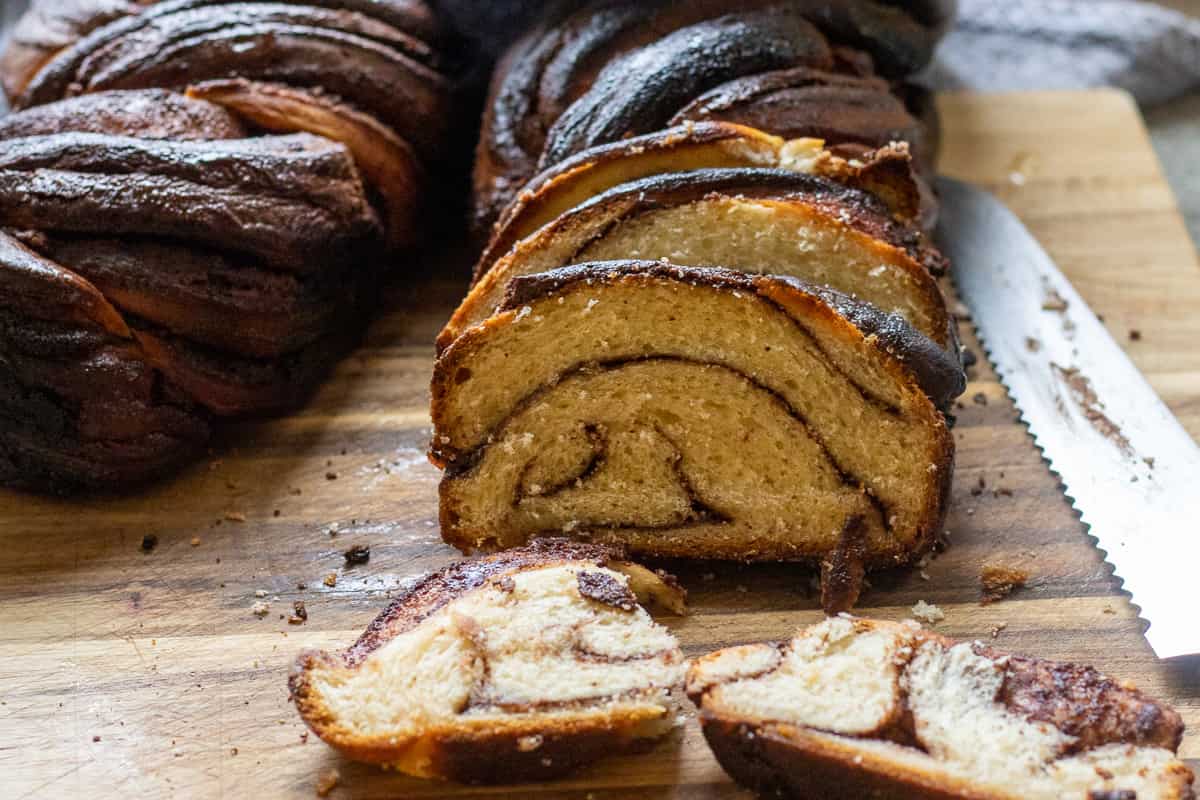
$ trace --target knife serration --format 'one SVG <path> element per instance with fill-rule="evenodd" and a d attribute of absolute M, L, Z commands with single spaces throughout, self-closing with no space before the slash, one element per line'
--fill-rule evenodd
<path fill-rule="evenodd" d="M 972 317 L 983 346 L 1036 443 L 1132 598 L 1149 626 L 1145 636 L 1160 659 L 1200 652 L 1200 596 L 1195 572 L 1200 554 L 1200 449 L 1032 235 L 1009 209 L 987 192 L 944 177 L 938 181 L 942 208 L 936 238 L 952 264 L 953 280 Z"/>

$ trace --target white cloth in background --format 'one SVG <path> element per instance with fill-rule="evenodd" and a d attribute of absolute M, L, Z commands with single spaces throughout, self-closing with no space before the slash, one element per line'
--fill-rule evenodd
<path fill-rule="evenodd" d="M 1112 85 L 1129 91 L 1144 105 L 1154 105 L 1200 88 L 1200 21 L 1151 3 L 1128 0 L 959 0 L 959 19 L 922 81 L 938 89 L 974 89 L 988 91 L 1028 89 L 1071 89 Z"/>

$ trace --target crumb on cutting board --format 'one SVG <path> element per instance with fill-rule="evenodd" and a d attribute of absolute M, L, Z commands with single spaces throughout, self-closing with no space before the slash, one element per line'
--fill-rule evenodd
<path fill-rule="evenodd" d="M 935 624 L 945 619 L 945 614 L 938 606 L 928 603 L 924 600 L 920 600 L 912 607 L 911 612 L 914 618 L 919 621 L 928 624 Z"/>
<path fill-rule="evenodd" d="M 316 787 L 316 793 L 318 797 L 327 797 L 340 782 L 340 774 L 336 768 L 330 768 L 321 773 L 317 780 Z"/>
<path fill-rule="evenodd" d="M 1017 589 L 1025 586 L 1029 578 L 1028 573 L 1023 570 L 1004 565 L 994 564 L 984 565 L 980 575 L 981 599 L 981 605 L 988 605 L 1004 599 Z"/>

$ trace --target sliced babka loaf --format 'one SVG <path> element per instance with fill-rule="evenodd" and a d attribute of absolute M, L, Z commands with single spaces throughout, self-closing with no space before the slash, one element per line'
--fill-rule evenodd
<path fill-rule="evenodd" d="M 438 359 L 433 380 L 434 461 L 447 469 L 440 489 L 443 537 L 463 550 L 505 548 L 549 533 L 624 544 L 637 553 L 698 558 L 820 560 L 852 585 L 862 569 L 907 563 L 929 548 L 940 526 L 951 478 L 953 443 L 942 410 L 965 386 L 962 371 L 943 349 L 901 320 L 864 303 L 787 278 L 639 261 L 581 265 L 513 280 L 499 313 L 460 335 Z M 832 608 L 847 606 L 858 590 L 833 587 L 826 597 Z"/>
<path fill-rule="evenodd" d="M 475 221 L 482 238 L 505 206 L 535 173 L 589 148 L 660 130 L 685 119 L 731 119 L 770 118 L 770 109 L 784 107 L 789 137 L 846 133 L 838 143 L 880 145 L 883 137 L 905 140 L 919 124 L 903 107 L 880 97 L 888 87 L 873 77 L 877 74 L 897 82 L 926 64 L 954 6 L 949 0 L 899 4 L 863 0 L 793 3 L 776 0 L 696 0 L 686 3 L 658 0 L 636 4 L 598 0 L 552 6 L 539 24 L 509 50 L 496 70 L 486 109 L 475 167 Z M 817 102 L 829 111 L 786 112 L 787 103 L 815 99 L 781 91 L 748 95 L 740 81 L 792 69 L 805 69 L 827 76 L 813 79 L 827 87 Z M 699 97 L 715 101 L 702 108 L 695 107 Z M 858 122 L 869 117 L 859 133 Z"/>
<path fill-rule="evenodd" d="M 596 146 L 558 163 L 532 178 L 505 210 L 476 266 L 475 278 L 481 277 L 519 241 L 573 208 L 621 184 L 656 175 L 704 169 L 748 167 L 779 168 L 819 175 L 875 194 L 885 201 L 896 218 L 910 221 L 920 216 L 921 189 L 912 170 L 907 144 L 893 144 L 859 156 L 850 162 L 825 148 L 823 140 L 810 138 L 783 139 L 749 127 L 721 122 L 686 123 L 612 144 Z"/>
<path fill-rule="evenodd" d="M 926 243 L 916 226 L 899 222 L 878 196 L 827 178 L 778 169 L 744 168 L 736 169 L 706 169 L 657 175 L 624 183 L 569 209 L 515 245 L 511 251 L 484 271 L 439 338 L 442 348 L 468 327 L 492 315 L 512 278 L 580 262 L 625 259 L 665 259 L 692 266 L 720 266 L 749 272 L 793 276 L 849 294 L 900 315 L 949 352 L 956 349 L 944 298 L 932 273 L 942 268 L 942 257 Z"/>
<path fill-rule="evenodd" d="M 670 578 L 626 561 L 618 549 L 554 540 L 480 559 L 456 563 L 413 584 L 380 615 L 354 645 L 342 653 L 306 652 L 300 656 L 289 681 L 292 697 L 303 719 L 322 739 L 351 758 L 390 766 L 412 775 L 475 782 L 510 782 L 550 778 L 607 755 L 645 746 L 670 731 L 676 720 L 672 690 L 681 686 L 686 664 L 674 637 L 639 605 L 639 600 L 655 600 L 682 614 L 683 594 Z"/>
<path fill-rule="evenodd" d="M 687 691 L 697 705 L 706 738 L 723 767 L 739 782 L 771 797 L 853 800 L 861 798 L 1011 800 L 1190 800 L 1192 772 L 1175 755 L 1184 730 L 1179 713 L 1090 668 L 1005 654 L 980 643 L 957 642 L 921 629 L 916 623 L 881 622 L 841 615 L 800 631 L 790 642 L 731 647 L 698 659 L 689 670 Z"/>

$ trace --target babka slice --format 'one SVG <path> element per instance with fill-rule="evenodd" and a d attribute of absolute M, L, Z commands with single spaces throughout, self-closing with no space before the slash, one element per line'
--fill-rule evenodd
<path fill-rule="evenodd" d="M 686 664 L 674 637 L 639 606 L 639 598 L 659 601 L 682 614 L 683 594 L 670 578 L 625 561 L 618 549 L 567 542 L 560 539 L 452 565 L 412 585 L 370 625 L 357 643 L 341 654 L 308 651 L 299 657 L 288 684 L 303 720 L 325 741 L 353 759 L 386 765 L 413 775 L 471 782 L 512 782 L 553 777 L 604 756 L 647 745 L 674 727 L 672 690 L 682 684 Z"/>
<path fill-rule="evenodd" d="M 699 708 L 704 734 L 722 766 L 739 782 L 772 797 L 858 800 L 862 798 L 1012 800 L 1184 800 L 1193 798 L 1191 771 L 1175 756 L 1184 728 L 1177 712 L 1090 668 L 1005 654 L 979 643 L 958 642 L 921 629 L 916 623 L 881 622 L 841 615 L 800 631 L 790 642 L 731 647 L 697 659 L 688 672 L 687 692 Z"/>
<path fill-rule="evenodd" d="M 901 316 L 946 350 L 956 350 L 945 301 L 932 272 L 941 268 L 942 260 L 914 227 L 897 221 L 879 197 L 824 178 L 780 169 L 739 168 L 663 174 L 624 183 L 567 211 L 523 240 L 482 275 L 438 339 L 442 348 L 468 327 L 489 317 L 495 310 L 512 278 L 581 262 L 620 259 L 667 259 L 679 264 L 725 267 L 750 272 L 793 276 L 852 295 Z"/>
<path fill-rule="evenodd" d="M 872 191 L 888 203 L 895 216 L 912 220 L 920 216 L 921 190 L 913 172 L 907 145 L 884 146 L 851 162 L 837 156 L 825 149 L 823 140 L 803 137 L 787 140 L 750 127 L 722 122 L 689 123 L 591 149 L 558 163 L 531 179 L 505 210 L 476 266 L 475 278 L 481 277 L 519 241 L 578 205 L 620 184 L 659 174 L 718 168 L 757 167 L 781 168 L 828 177 L 852 187 Z"/>
<path fill-rule="evenodd" d="M 505 548 L 552 533 L 627 545 L 635 552 L 665 556 L 759 560 L 832 560 L 828 566 L 846 574 L 845 553 L 861 566 L 879 567 L 908 562 L 928 548 L 940 526 L 951 477 L 953 442 L 941 409 L 965 387 L 961 369 L 945 352 L 895 315 L 789 278 L 643 262 L 609 262 L 583 265 L 513 280 L 500 312 L 458 337 L 437 361 L 433 382 L 433 460 L 447 469 L 440 488 L 442 536 L 462 550 Z"/>

